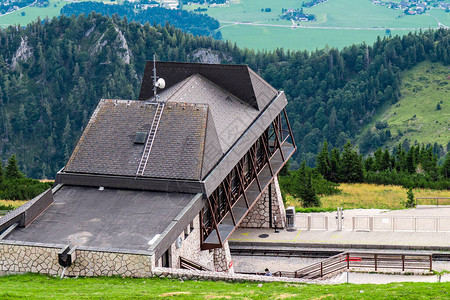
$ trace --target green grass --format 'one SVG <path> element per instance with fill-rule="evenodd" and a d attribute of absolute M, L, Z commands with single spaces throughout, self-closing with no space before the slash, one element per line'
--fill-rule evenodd
<path fill-rule="evenodd" d="M 36 299 L 153 299 L 161 298 L 196 299 L 210 299 L 214 298 L 229 299 L 284 299 L 288 298 L 305 299 L 378 299 L 386 298 L 394 299 L 447 299 L 450 295 L 450 283 L 395 283 L 383 285 L 366 284 L 362 285 L 351 284 L 331 285 L 312 285 L 285 283 L 264 283 L 259 288 L 257 283 L 234 283 L 201 281 L 186 281 L 163 279 L 157 279 L 105 278 L 69 278 L 61 280 L 57 278 L 40 275 L 26 274 L 0 277 L 0 298 L 5 299 L 15 299 L 19 298 Z"/>
<path fill-rule="evenodd" d="M 12 25 L 20 25 L 24 26 L 34 21 L 39 17 L 42 20 L 47 17 L 50 19 L 56 16 L 60 16 L 60 11 L 62 7 L 71 2 L 60 0 L 49 0 L 49 5 L 46 7 L 28 7 L 18 11 L 6 15 L 0 16 L 0 27 L 6 27 Z M 92 1 L 103 2 L 106 4 L 119 4 L 123 2 L 123 0 L 112 2 L 109 0 L 81 0 L 84 1 Z M 24 16 L 21 16 L 22 12 L 26 12 Z"/>
<path fill-rule="evenodd" d="M 42 21 L 45 17 L 52 18 L 59 15 L 62 7 L 68 3 L 61 0 L 49 0 L 49 5 L 46 7 L 28 7 L 18 11 L 0 17 L 0 26 L 5 27 L 11 25 L 20 25 L 24 26 L 34 21 L 39 17 L 40 17 Z M 26 12 L 24 16 L 21 15 L 22 12 Z"/>
<path fill-rule="evenodd" d="M 339 195 L 324 196 L 320 197 L 321 207 L 311 209 L 311 211 L 307 208 L 301 208 L 301 201 L 287 194 L 285 201 L 287 206 L 295 206 L 298 212 L 310 212 L 333 211 L 339 206 L 345 209 L 355 209 L 359 208 L 366 209 L 404 209 L 405 207 L 403 203 L 406 199 L 407 189 L 400 186 L 387 185 L 380 185 L 361 183 L 356 183 L 352 184 L 346 183 L 341 183 L 339 187 L 342 191 Z M 421 197 L 450 197 L 450 191 L 444 190 L 414 189 L 413 191 L 416 198 Z M 430 201 L 422 200 L 417 204 L 433 204 Z"/>
<path fill-rule="evenodd" d="M 413 142 L 417 140 L 420 143 L 432 143 L 437 142 L 445 147 L 450 140 L 450 78 L 450 68 L 438 63 L 424 62 L 410 70 L 406 71 L 402 74 L 402 84 L 401 88 L 402 98 L 398 103 L 386 107 L 374 120 L 365 130 L 374 130 L 374 126 L 377 121 L 386 121 L 391 132 L 392 136 L 392 140 L 388 142 L 388 146 L 392 147 L 407 138 Z M 437 110 L 437 103 L 440 103 L 441 110 Z"/>
<path fill-rule="evenodd" d="M 249 22 L 263 24 L 292 25 L 291 21 L 279 19 L 282 8 L 300 8 L 302 1 L 288 0 L 236 0 L 231 4 L 223 6 L 202 6 L 208 9 L 207 14 L 221 21 L 221 30 L 223 38 L 236 42 L 238 46 L 257 49 L 273 49 L 280 47 L 291 49 L 312 50 L 323 48 L 327 45 L 340 48 L 355 43 L 365 42 L 369 44 L 375 41 L 377 37 L 385 35 L 385 28 L 392 28 L 392 35 L 403 35 L 416 28 L 437 28 L 438 20 L 445 25 L 450 25 L 450 14 L 444 11 L 435 9 L 428 11 L 428 15 L 404 16 L 401 11 L 374 5 L 369 0 L 331 0 L 311 8 L 305 8 L 303 12 L 315 14 L 318 20 L 314 22 L 300 22 L 302 26 L 353 28 L 370 28 L 365 30 L 347 29 L 329 29 L 299 28 L 294 30 L 288 27 L 278 27 L 239 25 L 233 25 L 223 22 Z M 184 6 L 184 9 L 192 10 L 200 6 L 196 5 Z M 271 12 L 261 12 L 261 8 L 272 8 Z"/>

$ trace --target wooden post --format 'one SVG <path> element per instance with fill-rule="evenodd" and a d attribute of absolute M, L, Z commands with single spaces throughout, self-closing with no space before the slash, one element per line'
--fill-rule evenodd
<path fill-rule="evenodd" d="M 346 253 L 347 267 L 348 270 L 350 267 L 350 257 L 349 253 Z"/>
<path fill-rule="evenodd" d="M 323 262 L 321 262 L 320 276 L 321 277 L 323 277 Z"/>
<path fill-rule="evenodd" d="M 430 266 L 430 273 L 432 270 L 432 255 L 429 256 Z"/>
<path fill-rule="evenodd" d="M 401 255 L 402 259 L 402 271 L 406 270 L 405 269 L 405 255 L 403 254 Z"/>
<path fill-rule="evenodd" d="M 377 271 L 377 254 L 374 254 L 374 263 L 375 271 Z"/>

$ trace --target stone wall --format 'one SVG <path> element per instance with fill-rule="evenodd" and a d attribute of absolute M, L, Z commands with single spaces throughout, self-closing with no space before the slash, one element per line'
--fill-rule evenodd
<path fill-rule="evenodd" d="M 232 274 L 234 273 L 234 268 L 232 265 L 232 260 L 229 246 L 228 241 L 226 241 L 223 246 L 222 248 L 218 248 L 214 249 L 214 266 L 216 271 L 219 272 L 224 272 Z M 231 263 L 231 268 L 230 266 Z"/>
<path fill-rule="evenodd" d="M 327 283 L 334 283 L 325 280 L 294 278 L 271 276 L 250 275 L 244 274 L 235 274 L 220 272 L 203 271 L 193 270 L 178 269 L 166 268 L 157 267 L 151 274 L 155 277 L 166 278 L 170 278 L 174 279 L 178 278 L 184 280 L 207 280 L 216 281 L 221 280 L 221 281 L 244 282 L 285 282 L 308 283 L 318 283 L 322 284 Z"/>
<path fill-rule="evenodd" d="M 260 199 L 257 202 L 242 221 L 240 224 L 240 227 L 251 228 L 270 228 L 270 218 L 272 218 L 272 227 L 284 228 L 286 223 L 286 218 L 285 209 L 277 177 L 276 176 L 274 180 L 271 184 L 270 187 L 272 199 L 272 214 L 270 217 L 269 200 L 269 187 L 267 187 Z M 274 222 L 274 216 L 276 216 L 276 222 Z"/>
<path fill-rule="evenodd" d="M 195 262 L 210 270 L 214 270 L 213 252 L 208 250 L 201 251 L 200 238 L 200 219 L 198 214 L 194 219 L 192 224 L 194 228 L 187 228 L 188 235 L 184 232 L 181 233 L 179 237 L 182 241 L 181 247 L 177 249 L 176 240 L 171 246 L 171 266 L 174 268 L 180 268 L 179 258 L 182 257 Z M 161 265 L 159 262 L 159 266 Z"/>
<path fill-rule="evenodd" d="M 138 254 L 139 251 L 133 253 L 115 252 L 98 250 L 76 249 L 76 261 L 64 271 L 66 276 L 110 276 L 117 275 L 131 277 L 149 277 L 152 269 L 153 261 L 153 257 L 146 253 Z M 64 269 L 58 264 L 58 253 L 64 245 L 48 245 L 35 243 L 27 245 L 3 241 L 0 245 L 0 272 L 4 274 L 32 272 L 53 275 L 60 275 Z"/>

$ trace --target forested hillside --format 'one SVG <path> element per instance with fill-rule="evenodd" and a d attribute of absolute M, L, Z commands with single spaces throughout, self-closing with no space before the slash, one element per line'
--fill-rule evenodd
<path fill-rule="evenodd" d="M 148 21 L 151 25 L 156 24 L 164 26 L 166 22 L 184 31 L 196 35 L 211 36 L 217 39 L 221 38 L 220 31 L 216 30 L 219 28 L 219 22 L 215 19 L 204 14 L 200 14 L 183 10 L 175 10 L 158 7 L 144 7 L 140 4 L 125 1 L 122 5 L 112 5 L 101 2 L 97 2 L 87 1 L 89 2 L 71 3 L 66 5 L 61 9 L 61 13 L 67 16 L 84 14 L 87 15 L 92 11 L 107 16 L 112 16 L 117 13 L 120 17 L 125 17 L 130 21 L 135 21 L 144 24 Z"/>
<path fill-rule="evenodd" d="M 246 49 L 242 50 L 228 42 L 218 41 L 208 37 L 195 37 L 169 25 L 153 27 L 148 24 L 143 25 L 114 17 L 110 18 L 94 14 L 88 16 L 65 17 L 33 23 L 24 28 L 10 27 L 0 32 L 0 157 L 4 160 L 15 153 L 25 174 L 36 178 L 53 177 L 56 171 L 63 166 L 100 98 L 115 98 L 136 99 L 145 63 L 155 52 L 162 61 L 199 61 L 206 50 L 219 58 L 227 57 L 227 63 L 246 63 L 277 88 L 285 90 L 289 99 L 288 112 L 299 147 L 293 166 L 306 159 L 308 166 L 313 164 L 324 140 L 327 139 L 331 147 L 344 145 L 348 138 L 353 139 L 383 104 L 396 102 L 400 97 L 400 73 L 424 60 L 439 61 L 446 65 L 450 64 L 450 30 L 432 31 L 377 41 L 374 45 L 355 45 L 339 51 L 335 49 L 325 49 L 310 53 L 305 51 L 289 52 L 278 50 L 271 52 L 257 52 Z M 374 141 L 373 147 L 384 145 L 382 139 Z"/>

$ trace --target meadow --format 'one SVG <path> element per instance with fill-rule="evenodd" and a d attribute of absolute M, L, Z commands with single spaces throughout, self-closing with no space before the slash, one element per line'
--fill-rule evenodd
<path fill-rule="evenodd" d="M 49 0 L 49 5 L 46 7 L 29 7 L 16 11 L 12 13 L 0 16 L 0 27 L 6 27 L 12 25 L 20 25 L 24 26 L 32 22 L 37 20 L 38 16 L 42 20 L 47 17 L 50 19 L 56 17 L 60 15 L 60 11 L 62 7 L 71 2 L 72 1 L 58 0 Z M 120 3 L 120 2 L 108 0 L 88 0 L 90 1 L 101 1 L 105 3 L 112 4 Z M 21 16 L 23 12 L 25 15 Z M 86 2 L 87 0 L 81 0 Z"/>
<path fill-rule="evenodd" d="M 392 104 L 381 110 L 378 116 L 374 117 L 374 121 L 364 130 L 374 130 L 375 122 L 387 122 L 389 128 L 391 132 L 392 138 L 387 144 L 392 148 L 405 139 L 409 139 L 413 144 L 416 140 L 419 143 L 432 143 L 437 142 L 445 147 L 450 141 L 450 68 L 438 63 L 424 62 L 411 69 L 402 73 L 401 99 L 398 103 Z M 440 110 L 436 109 L 438 104 L 440 105 Z"/>
<path fill-rule="evenodd" d="M 422 15 L 410 16 L 403 15 L 402 11 L 389 9 L 385 7 L 374 5 L 369 0 L 330 0 L 310 8 L 304 8 L 304 13 L 311 13 L 316 15 L 317 21 L 311 22 L 297 22 L 302 28 L 291 29 L 292 21 L 279 19 L 282 8 L 300 8 L 302 2 L 293 0 L 282 1 L 278 0 L 234 0 L 231 4 L 216 6 L 200 6 L 208 9 L 205 13 L 221 21 L 221 30 L 223 38 L 236 42 L 238 46 L 256 49 L 269 49 L 282 48 L 301 50 L 313 50 L 327 46 L 341 48 L 351 44 L 364 42 L 371 44 L 380 36 L 385 36 L 385 29 L 390 28 L 392 35 L 402 35 L 420 28 L 436 28 L 439 22 L 450 26 L 450 14 L 442 10 L 433 9 Z M 230 22 L 254 23 L 258 24 L 283 25 L 288 27 L 280 27 L 260 26 L 245 24 L 230 24 Z M 195 4 L 183 7 L 189 10 L 196 9 L 200 5 Z M 262 12 L 266 8 L 271 8 L 271 12 Z"/>
<path fill-rule="evenodd" d="M 320 211 L 331 211 L 336 209 L 336 207 L 343 207 L 343 209 L 355 209 L 357 208 L 370 209 L 374 208 L 379 209 L 389 209 L 393 210 L 398 209 L 405 209 L 404 203 L 406 200 L 407 189 L 400 186 L 367 184 L 363 183 L 359 184 L 343 184 L 338 187 L 343 191 L 340 194 L 336 195 L 320 197 L 321 204 Z M 440 190 L 417 189 L 413 189 L 415 197 L 450 197 L 450 191 Z M 289 195 L 286 198 L 286 206 L 294 206 L 300 208 L 301 204 L 299 200 Z M 423 202 L 419 202 L 419 204 L 429 204 L 424 201 Z"/>
<path fill-rule="evenodd" d="M 385 298 L 394 299 L 448 299 L 450 292 L 450 283 L 393 283 L 384 285 L 364 284 L 351 284 L 329 285 L 278 283 L 265 283 L 261 284 L 248 282 L 238 283 L 203 281 L 187 281 L 153 278 L 138 279 L 113 277 L 107 278 L 103 277 L 89 278 L 68 278 L 64 279 L 34 274 L 0 276 L 0 299 L 15 299 L 19 298 L 34 299 L 154 299 L 166 299 L 170 298 L 183 299 L 316 299 L 381 299 Z"/>

